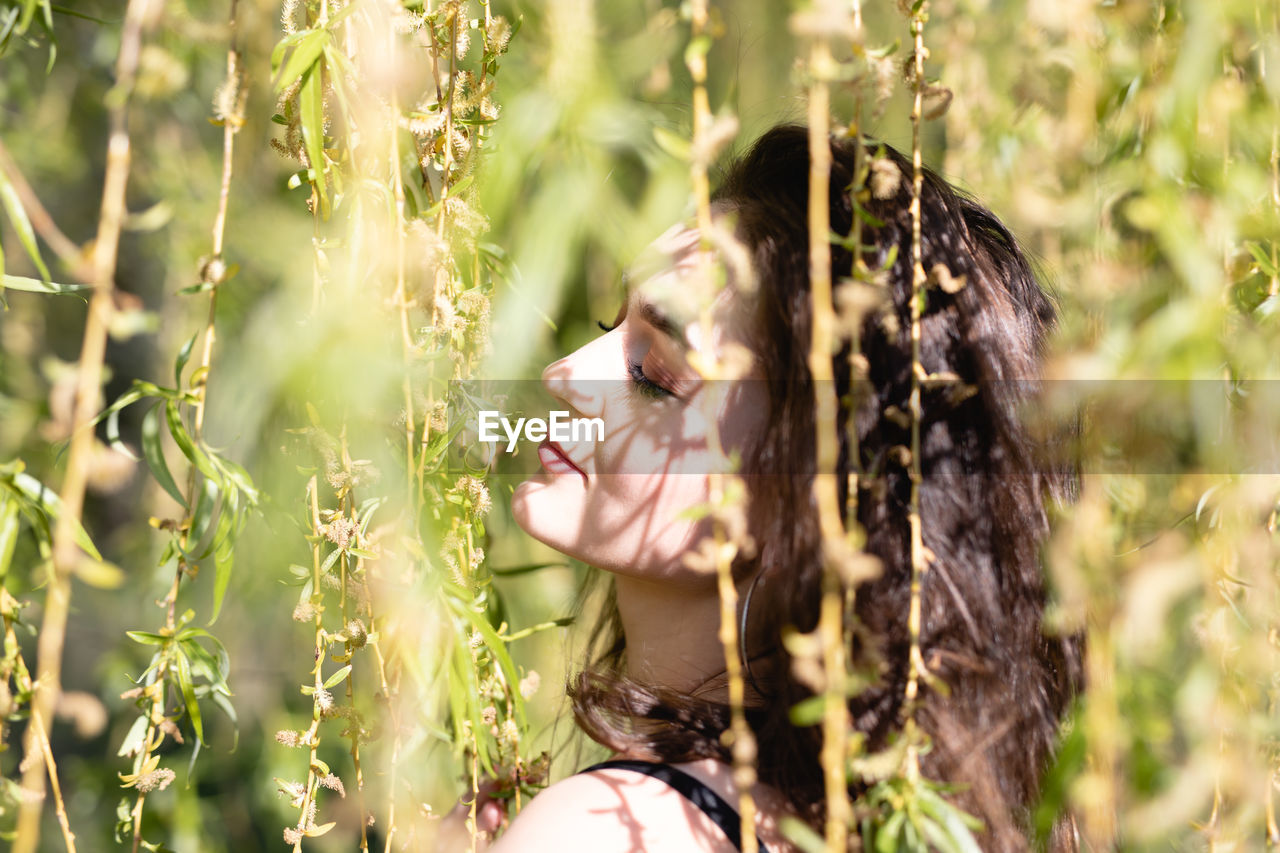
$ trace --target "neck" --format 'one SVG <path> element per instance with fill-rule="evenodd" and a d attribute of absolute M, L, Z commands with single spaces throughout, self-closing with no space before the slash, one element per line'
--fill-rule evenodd
<path fill-rule="evenodd" d="M 717 701 L 728 701 L 724 685 L 725 660 L 723 646 L 719 640 L 720 610 L 719 596 L 713 583 L 698 587 L 679 586 L 620 575 L 616 579 L 616 600 L 626 639 L 626 675 L 633 680 Z"/>

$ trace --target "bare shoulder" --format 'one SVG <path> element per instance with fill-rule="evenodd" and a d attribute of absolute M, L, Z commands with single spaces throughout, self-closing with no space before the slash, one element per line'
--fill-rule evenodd
<path fill-rule="evenodd" d="M 719 828 L 693 804 L 660 780 L 624 769 L 604 769 L 569 777 L 551 786 L 531 800 L 492 849 L 490 853 L 632 853 L 660 850 L 675 853 L 727 853 L 734 849 Z"/>

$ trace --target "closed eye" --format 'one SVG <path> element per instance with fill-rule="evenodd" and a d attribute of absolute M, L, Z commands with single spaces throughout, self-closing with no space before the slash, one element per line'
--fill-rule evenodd
<path fill-rule="evenodd" d="M 674 396 L 673 392 L 650 379 L 644 374 L 642 364 L 638 362 L 628 361 L 627 366 L 629 376 L 636 391 L 643 396 L 653 399 L 660 399 Z"/>

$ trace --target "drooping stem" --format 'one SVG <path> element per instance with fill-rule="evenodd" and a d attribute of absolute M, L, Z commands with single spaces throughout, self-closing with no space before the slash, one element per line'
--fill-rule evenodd
<path fill-rule="evenodd" d="M 855 210 L 849 236 L 852 255 L 852 276 L 855 283 L 864 282 L 869 278 L 863 256 L 863 217 L 858 215 L 857 206 L 862 203 L 861 196 L 865 182 L 863 175 L 864 152 L 862 138 L 863 89 L 858 86 L 854 98 L 854 106 L 847 135 L 854 141 L 853 160 L 854 185 L 849 188 Z M 854 528 L 857 519 L 861 466 L 861 455 L 855 417 L 851 415 L 846 424 L 850 463 L 846 492 L 845 517 L 850 528 Z M 860 398 L 862 384 L 867 378 L 861 348 L 860 332 L 856 325 L 846 331 L 850 337 L 849 357 L 852 392 L 852 407 L 855 411 Z M 852 0 L 853 49 L 857 58 L 865 58 L 865 52 L 861 0 Z M 846 616 L 852 618 L 856 585 L 849 583 L 845 595 Z"/>
<path fill-rule="evenodd" d="M 913 733 L 920 674 L 924 669 L 921 651 L 922 576 L 927 569 L 920 509 L 920 488 L 922 477 L 920 442 L 922 379 L 926 374 L 921 361 L 921 317 L 927 279 L 923 264 L 921 195 L 923 188 L 922 129 L 923 119 L 923 98 L 925 87 L 924 62 L 927 55 L 923 37 L 927 3 L 922 5 L 911 17 L 910 24 L 914 47 L 912 71 L 913 104 L 911 116 L 912 128 L 912 197 L 910 209 L 912 224 L 911 248 L 912 290 L 910 303 L 911 381 L 908 412 L 911 422 L 909 476 L 911 482 L 908 513 L 911 565 L 910 592 L 908 619 L 909 648 L 907 678 L 904 694 L 904 710 L 908 741 L 905 759 L 905 769 L 908 780 L 915 782 L 919 777 L 919 744 Z"/>
<path fill-rule="evenodd" d="M 39 734 L 48 732 L 60 690 L 61 663 L 71 596 L 71 577 L 79 556 L 73 533 L 74 524 L 81 519 L 94 439 L 92 421 L 100 394 L 108 328 L 113 311 L 114 278 L 119 241 L 125 215 L 125 195 L 131 156 L 127 122 L 127 110 L 139 61 L 144 23 L 152 19 L 150 9 L 154 0 L 130 0 L 126 10 L 116 68 L 116 82 L 108 98 L 110 127 L 103 192 L 91 266 L 93 294 L 89 304 L 79 364 L 66 472 L 60 495 L 62 511 L 54 532 L 52 562 L 37 650 L 37 676 L 25 746 L 26 764 L 22 784 L 28 795 L 20 809 L 14 853 L 32 853 L 37 848 L 45 784 L 46 762 L 38 760 Z"/>
<path fill-rule="evenodd" d="M 229 40 L 225 86 L 229 87 L 228 97 L 233 107 L 231 113 L 222 117 L 223 127 L 223 157 L 218 204 L 211 233 L 212 255 L 206 265 L 205 278 L 210 283 L 208 312 L 200 361 L 191 378 L 197 397 L 192 405 L 193 417 L 193 438 L 198 442 L 203 434 L 207 384 L 216 337 L 215 328 L 216 309 L 219 286 L 225 275 L 225 267 L 222 256 L 234 160 L 234 139 L 244 122 L 243 112 L 247 94 L 237 40 L 237 0 L 230 0 L 229 15 Z"/>
<path fill-rule="evenodd" d="M 840 561 L 847 545 L 840 513 L 836 470 L 838 449 L 838 402 L 835 390 L 832 356 L 836 348 L 836 320 L 833 307 L 830 238 L 829 186 L 831 166 L 829 74 L 834 61 L 828 40 L 816 36 L 810 44 L 808 113 L 810 169 L 808 223 L 812 329 L 808 363 L 814 386 L 816 470 L 813 486 L 823 544 L 824 566 L 818 628 L 823 658 L 824 688 L 821 760 L 826 804 L 825 838 L 828 851 L 845 851 L 851 814 L 845 770 L 849 722 L 845 687 L 847 664 L 844 651 L 844 589 Z"/>
<path fill-rule="evenodd" d="M 222 256 L 233 169 L 235 135 L 243 125 L 246 92 L 237 39 L 237 0 L 230 0 L 228 15 L 229 36 L 226 77 L 224 83 L 225 101 L 219 106 L 226 111 L 220 117 L 223 128 L 223 157 L 218 202 L 211 230 L 211 253 L 200 272 L 202 282 L 208 286 L 209 299 L 199 360 L 190 375 L 192 438 L 198 445 L 202 440 L 206 406 L 207 387 L 216 339 L 216 308 L 219 289 L 226 276 L 226 265 Z M 135 772 L 146 764 L 165 739 L 161 724 L 165 716 L 166 682 L 170 673 L 169 660 L 165 658 L 156 670 L 149 695 L 148 725 L 141 752 L 135 763 Z M 176 630 L 176 604 L 183 577 L 191 570 L 185 556 L 180 556 L 167 593 L 163 601 L 166 613 L 163 632 L 171 636 Z M 139 850 L 142 840 L 142 819 L 147 792 L 139 786 L 131 815 L 133 822 L 133 851 Z M 196 466 L 189 467 L 185 495 L 187 507 L 195 507 L 202 477 Z M 193 543 L 189 542 L 192 527 L 184 525 L 180 537 L 181 553 L 185 555 Z"/>
<path fill-rule="evenodd" d="M 731 749 L 734 783 L 738 793 L 738 809 L 741 822 L 741 840 L 743 853 L 756 853 L 758 847 L 755 827 L 757 811 L 753 792 L 757 777 L 755 763 L 757 749 L 754 735 L 745 718 L 745 685 L 743 677 L 741 648 L 745 638 L 738 636 L 738 595 L 731 568 L 741 546 L 730 533 L 726 513 L 731 511 L 727 501 L 738 499 L 727 495 L 728 475 L 713 472 L 709 478 L 709 502 L 713 521 L 712 541 L 720 607 L 719 637 L 724 657 L 730 720 L 726 743 Z M 693 83 L 693 155 L 690 165 L 700 244 L 700 273 L 704 282 L 713 282 L 716 271 L 710 250 L 713 230 L 708 171 L 714 152 L 710 137 L 712 121 L 707 88 L 707 55 L 710 44 L 710 9 L 706 0 L 696 0 L 691 5 L 691 49 L 685 55 Z M 718 431 L 712 427 L 708 436 L 709 451 L 720 457 L 722 449 Z M 713 299 L 708 298 L 702 310 L 701 322 L 710 330 Z M 720 364 L 707 365 L 710 371 L 720 373 Z M 708 374 L 708 380 L 728 378 Z M 726 382 L 716 383 L 722 390 Z"/>

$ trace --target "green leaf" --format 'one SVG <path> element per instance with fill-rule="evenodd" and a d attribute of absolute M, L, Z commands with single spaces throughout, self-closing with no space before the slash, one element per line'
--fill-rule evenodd
<path fill-rule="evenodd" d="M 13 483 L 32 502 L 42 506 L 50 517 L 57 519 L 63 517 L 63 506 L 58 496 L 33 477 L 22 472 L 14 474 Z M 82 526 L 79 520 L 68 516 L 67 520 L 70 524 L 73 538 L 79 547 L 96 560 L 103 561 L 102 556 Z"/>
<path fill-rule="evenodd" d="M 187 711 L 192 723 L 198 741 L 204 744 L 202 718 L 193 683 L 188 658 L 184 652 L 180 651 L 175 655 L 176 671 L 180 688 L 183 695 Z"/>
<path fill-rule="evenodd" d="M 1254 242 L 1249 242 L 1244 244 L 1257 263 L 1261 272 L 1266 275 L 1272 277 L 1280 276 L 1280 270 L 1272 260 L 1266 249 L 1262 244 Z"/>
<path fill-rule="evenodd" d="M 895 853 L 899 848 L 899 840 L 907 814 L 905 810 L 899 810 L 890 815 L 886 821 L 875 831 L 875 853 Z"/>
<path fill-rule="evenodd" d="M 821 695 L 816 695 L 803 700 L 792 707 L 789 714 L 792 725 L 800 727 L 816 725 L 823 717 L 825 701 L 825 697 Z"/>
<path fill-rule="evenodd" d="M 326 23 L 326 27 L 330 30 L 334 29 L 340 23 L 357 9 L 359 4 L 352 3 L 346 6 L 336 13 L 332 15 Z"/>
<path fill-rule="evenodd" d="M 160 440 L 159 413 L 164 403 L 158 403 L 144 416 L 141 427 L 141 447 L 147 464 L 158 484 L 186 510 L 188 504 L 174 480 L 166 462 Z"/>
<path fill-rule="evenodd" d="M 6 274 L 0 282 L 0 289 L 9 289 L 27 292 L 53 294 L 68 294 L 91 290 L 91 286 L 85 285 L 64 284 Z"/>
<path fill-rule="evenodd" d="M 224 472 L 226 479 L 236 486 L 243 495 L 247 498 L 250 505 L 256 504 L 259 499 L 259 493 L 247 471 L 241 465 L 223 457 L 220 461 L 220 466 Z"/>
<path fill-rule="evenodd" d="M 321 565 L 320 570 L 322 574 L 329 571 L 340 556 L 344 553 L 342 549 L 335 547 L 329 554 Z"/>
<path fill-rule="evenodd" d="M 321 29 L 295 34 L 297 38 L 292 51 L 279 73 L 273 86 L 274 91 L 278 94 L 312 69 L 331 37 L 329 32 Z M 277 52 L 284 46 L 288 46 L 290 40 L 284 40 L 276 47 Z M 273 69 L 276 65 L 277 59 L 273 52 Z"/>
<path fill-rule="evenodd" d="M 804 853 L 825 853 L 826 849 L 825 839 L 816 832 L 807 824 L 797 818 L 791 816 L 787 816 L 782 819 L 781 828 L 783 835 Z"/>
<path fill-rule="evenodd" d="M 110 437 L 114 434 L 118 435 L 118 426 L 113 426 L 112 417 L 117 415 L 123 409 L 146 396 L 145 391 L 135 385 L 114 401 L 111 405 L 97 415 L 90 424 L 95 425 L 106 418 L 108 435 Z"/>
<path fill-rule="evenodd" d="M 217 485 L 208 479 L 204 479 L 201 483 L 200 493 L 191 520 L 191 524 L 186 537 L 187 546 L 195 546 L 204 539 L 212 520 L 219 492 Z"/>
<path fill-rule="evenodd" d="M 209 621 L 210 626 L 215 623 L 219 615 L 225 595 L 228 588 L 234 562 L 234 550 L 232 542 L 228 541 L 215 551 L 214 557 L 215 563 L 215 573 L 214 596 L 212 608 L 212 614 Z"/>
<path fill-rule="evenodd" d="M 25 250 L 40 273 L 42 282 L 47 285 L 50 283 L 50 274 L 40 254 L 33 229 L 16 191 L 2 169 L 0 171 L 0 199 Z"/>
<path fill-rule="evenodd" d="M 210 687 L 210 695 L 230 692 L 226 680 L 230 670 L 230 662 L 225 648 L 217 638 L 202 629 L 189 629 L 178 634 L 179 640 L 191 663 L 193 675 L 204 676 Z M 214 645 L 216 652 L 212 653 L 198 642 L 197 638 L 206 639 Z"/>
<path fill-rule="evenodd" d="M 323 94 L 320 74 L 313 68 L 304 75 L 300 96 L 300 116 L 304 142 L 311 168 L 314 172 L 315 178 L 313 182 L 320 200 L 322 218 L 327 219 L 329 215 L 328 199 L 325 184 L 323 121 Z"/>
<path fill-rule="evenodd" d="M 700 35 L 691 40 L 687 46 L 684 54 L 686 65 L 691 64 L 694 60 L 704 58 L 710 49 L 712 41 L 709 35 Z"/>
<path fill-rule="evenodd" d="M 445 596 L 454 611 L 465 618 L 481 635 L 485 645 L 493 655 L 503 672 L 508 684 L 517 685 L 520 679 L 505 642 L 500 638 L 483 614 L 476 612 L 469 603 L 458 598 L 455 593 Z M 523 696 L 518 691 L 512 692 L 518 724 L 523 724 L 525 711 Z M 464 592 L 448 584 L 459 593 Z"/>
<path fill-rule="evenodd" d="M 141 644 L 148 645 L 163 646 L 172 640 L 171 636 L 151 632 L 141 631 L 126 631 L 126 635 L 131 639 Z"/>
<path fill-rule="evenodd" d="M 324 689 L 330 689 L 342 682 L 349 674 L 353 666 L 349 664 L 343 667 L 330 676 L 324 683 Z"/>
<path fill-rule="evenodd" d="M 123 741 L 117 753 L 118 757 L 127 757 L 141 752 L 146 734 L 148 719 L 146 715 L 137 717 Z"/>
<path fill-rule="evenodd" d="M 107 562 L 85 558 L 78 561 L 74 567 L 74 573 L 83 582 L 98 589 L 117 589 L 122 585 L 125 579 L 124 573 L 119 567 Z"/>
<path fill-rule="evenodd" d="M 197 560 L 202 560 L 214 553 L 232 536 L 235 518 L 235 513 L 229 506 L 235 499 L 236 492 L 230 491 L 224 494 L 224 504 L 218 515 L 218 520 L 214 534 L 204 549 L 193 558 Z"/>
<path fill-rule="evenodd" d="M 202 474 L 220 484 L 222 479 L 218 472 L 201 449 L 195 445 L 187 431 L 177 406 L 173 399 L 165 402 L 165 412 L 170 434 L 179 448 L 187 459 L 193 463 Z"/>
<path fill-rule="evenodd" d="M 118 452 L 136 462 L 140 458 L 121 442 L 119 431 L 119 413 L 122 408 L 115 408 L 110 411 L 106 421 L 106 432 L 109 445 L 114 451 Z"/>
<path fill-rule="evenodd" d="M 539 571 L 549 568 L 569 568 L 569 564 L 562 562 L 539 562 L 491 569 L 492 575 L 503 577 L 516 576 Z"/>
<path fill-rule="evenodd" d="M 197 332 L 183 345 L 176 358 L 174 374 L 175 382 L 175 387 L 182 388 L 182 374 L 185 367 L 188 362 L 195 343 L 199 333 Z"/>
<path fill-rule="evenodd" d="M 6 492 L 0 492 L 0 583 L 7 575 L 16 545 L 19 531 L 18 504 Z"/>

